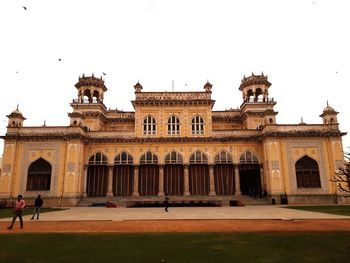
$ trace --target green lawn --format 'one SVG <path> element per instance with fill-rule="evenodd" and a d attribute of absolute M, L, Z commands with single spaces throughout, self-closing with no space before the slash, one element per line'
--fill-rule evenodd
<path fill-rule="evenodd" d="M 0 209 L 0 218 L 5 218 L 14 216 L 13 215 L 13 210 L 9 208 L 4 208 L 6 209 Z M 63 210 L 65 209 L 57 208 L 42 208 L 40 212 L 43 213 L 56 211 Z M 23 212 L 23 215 L 32 215 L 34 208 L 25 208 Z"/>
<path fill-rule="evenodd" d="M 291 263 L 300 262 L 315 262 L 319 263 L 328 262 L 348 262 L 350 255 L 350 233 L 332 232 L 325 233 L 194 233 L 132 234 L 0 234 L 0 263 L 48 262 L 53 263 L 63 262 L 67 263 L 74 262 L 109 262 L 124 263 L 143 262 L 172 262 L 191 263 L 204 262 L 213 263 L 238 262 L 253 263 L 266 262 L 270 263 L 275 262 Z"/>
<path fill-rule="evenodd" d="M 307 211 L 318 212 L 328 213 L 333 214 L 350 216 L 350 205 L 325 205 L 323 206 L 289 206 L 285 208 L 287 208 L 303 210 Z"/>

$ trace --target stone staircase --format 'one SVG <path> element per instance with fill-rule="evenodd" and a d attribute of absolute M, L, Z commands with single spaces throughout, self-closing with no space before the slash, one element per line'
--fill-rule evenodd
<path fill-rule="evenodd" d="M 106 206 L 107 201 L 117 205 L 119 207 L 127 207 L 128 202 L 135 200 L 136 201 L 156 201 L 161 202 L 165 199 L 162 197 L 141 197 L 135 198 L 129 197 L 131 198 L 109 197 L 86 197 L 81 199 L 77 206 L 81 207 L 100 206 Z M 232 205 L 232 201 L 237 201 L 244 205 L 270 205 L 271 201 L 266 198 L 262 198 L 258 197 L 256 199 L 247 195 L 238 195 L 236 196 L 218 196 L 212 197 L 204 196 L 200 196 L 186 197 L 190 200 L 204 199 L 213 200 L 220 200 L 221 206 L 228 206 Z M 179 198 L 184 199 L 180 197 L 171 197 L 170 201 L 174 201 Z"/>

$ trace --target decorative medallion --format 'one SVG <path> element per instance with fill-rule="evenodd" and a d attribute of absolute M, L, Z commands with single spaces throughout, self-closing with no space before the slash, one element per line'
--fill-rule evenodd
<path fill-rule="evenodd" d="M 3 167 L 3 172 L 5 173 L 9 173 L 11 170 L 11 165 L 9 164 L 4 164 Z"/>

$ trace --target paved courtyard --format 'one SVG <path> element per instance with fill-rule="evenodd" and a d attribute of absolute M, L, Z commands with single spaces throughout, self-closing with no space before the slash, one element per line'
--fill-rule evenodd
<path fill-rule="evenodd" d="M 138 220 L 226 220 L 249 219 L 268 219 L 291 220 L 314 219 L 350 219 L 349 216 L 334 215 L 325 213 L 313 212 L 284 208 L 283 206 L 261 205 L 252 205 L 243 207 L 178 207 L 170 208 L 168 213 L 161 208 L 116 208 L 94 207 L 79 207 L 67 208 L 66 210 L 40 214 L 40 221 L 87 221 L 104 220 L 115 221 Z M 24 220 L 28 221 L 31 216 L 24 216 Z M 0 219 L 3 221 L 9 221 L 11 218 Z"/>

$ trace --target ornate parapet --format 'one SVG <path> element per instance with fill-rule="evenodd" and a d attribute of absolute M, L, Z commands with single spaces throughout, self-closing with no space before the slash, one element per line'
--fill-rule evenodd
<path fill-rule="evenodd" d="M 240 110 L 230 110 L 226 111 L 213 111 L 212 114 L 212 120 L 215 121 L 238 121 L 240 117 Z"/>
<path fill-rule="evenodd" d="M 208 92 L 141 92 L 143 93 L 138 93 L 137 92 L 135 102 L 142 101 L 150 101 L 154 102 L 159 101 L 183 101 L 196 100 L 211 101 L 211 94 Z"/>

